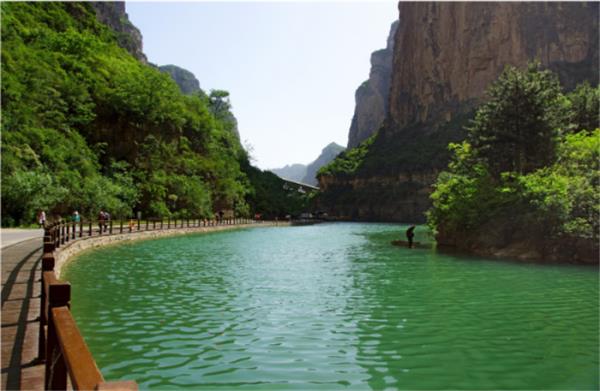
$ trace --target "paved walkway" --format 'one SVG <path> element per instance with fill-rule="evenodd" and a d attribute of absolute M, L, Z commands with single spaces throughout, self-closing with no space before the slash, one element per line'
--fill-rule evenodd
<path fill-rule="evenodd" d="M 37 363 L 40 304 L 42 239 L 39 237 L 2 247 L 1 265 L 2 279 L 1 298 L 2 302 L 1 311 L 1 362 L 1 379 L 0 390 L 43 390 L 44 366 Z"/>
<path fill-rule="evenodd" d="M 0 231 L 0 247 L 3 248 L 19 242 L 33 238 L 40 238 L 40 242 L 43 237 L 43 229 L 26 229 L 6 228 L 2 228 Z"/>

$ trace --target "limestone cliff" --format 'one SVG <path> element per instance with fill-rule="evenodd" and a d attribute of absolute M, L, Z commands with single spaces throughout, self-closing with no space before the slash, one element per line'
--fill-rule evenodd
<path fill-rule="evenodd" d="M 390 102 L 389 129 L 398 130 L 412 122 L 433 122 L 449 120 L 459 108 L 464 109 L 479 101 L 483 96 L 488 85 L 497 78 L 506 65 L 523 66 L 529 61 L 538 60 L 545 66 L 558 73 L 562 83 L 569 90 L 584 79 L 598 83 L 598 3 L 502 2 L 418 2 L 401 2 L 399 6 L 401 21 L 394 51 L 394 60 Z"/>
<path fill-rule="evenodd" d="M 320 176 L 320 187 L 325 190 L 321 198 L 321 207 L 332 214 L 368 220 L 424 221 L 432 185 L 438 172 L 446 166 L 448 159 L 447 144 L 464 138 L 464 128 L 475 106 L 484 99 L 485 90 L 507 65 L 523 67 L 530 61 L 538 60 L 545 66 L 558 73 L 562 83 L 568 89 L 585 80 L 598 84 L 598 3 L 573 2 L 567 3 L 547 2 L 399 2 L 400 21 L 395 39 L 388 115 L 364 158 L 350 173 L 343 172 Z"/>
<path fill-rule="evenodd" d="M 200 91 L 200 84 L 196 77 L 195 77 L 193 73 L 183 68 L 173 65 L 166 65 L 162 66 L 159 66 L 159 70 L 170 75 L 177 84 L 182 92 L 182 93 L 187 94 L 191 94 Z"/>
<path fill-rule="evenodd" d="M 89 2 L 96 13 L 97 19 L 111 28 L 116 34 L 117 40 L 120 46 L 127 50 L 131 54 L 144 63 L 148 63 L 147 58 L 143 52 L 142 40 L 142 36 L 138 28 L 131 23 L 126 12 L 125 3 L 121 1 L 113 2 Z"/>
<path fill-rule="evenodd" d="M 362 84 L 356 91 L 355 96 L 356 105 L 354 114 L 349 132 L 348 143 L 348 148 L 352 148 L 357 146 L 361 142 L 370 136 L 379 129 L 385 118 L 388 109 L 389 93 L 391 82 L 392 65 L 394 42 L 394 38 L 398 25 L 398 21 L 395 21 L 391 26 L 386 48 L 373 52 L 371 56 L 371 67 L 369 79 Z"/>

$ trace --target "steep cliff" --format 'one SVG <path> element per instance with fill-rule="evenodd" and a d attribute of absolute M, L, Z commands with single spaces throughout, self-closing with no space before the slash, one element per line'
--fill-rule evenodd
<path fill-rule="evenodd" d="M 537 60 L 559 74 L 562 83 L 569 90 L 582 80 L 590 80 L 596 85 L 598 81 L 598 3 L 500 2 L 493 3 L 447 2 L 423 2 L 417 3 L 401 2 L 399 8 L 402 21 L 400 25 L 395 48 L 388 129 L 398 130 L 410 123 L 447 121 L 460 109 L 464 109 L 479 101 L 488 85 L 497 78 L 506 65 L 522 66 L 532 60 Z"/>
<path fill-rule="evenodd" d="M 360 143 L 378 130 L 382 124 L 388 111 L 389 93 L 391 82 L 391 78 L 393 61 L 394 38 L 398 25 L 398 21 L 395 21 L 391 26 L 386 48 L 373 52 L 371 56 L 371 67 L 369 79 L 362 84 L 356 91 L 355 96 L 356 105 L 354 114 L 349 132 L 348 141 L 348 148 L 356 147 Z"/>
<path fill-rule="evenodd" d="M 131 23 L 126 12 L 125 3 L 121 1 L 113 2 L 90 2 L 95 11 L 97 19 L 111 28 L 116 34 L 118 44 L 125 49 L 136 58 L 144 63 L 147 63 L 147 58 L 143 52 L 142 40 L 142 36 L 138 28 Z"/>
<path fill-rule="evenodd" d="M 159 70 L 170 75 L 172 79 L 176 82 L 182 92 L 187 95 L 200 91 L 200 84 L 196 77 L 195 77 L 193 73 L 183 68 L 179 67 L 175 65 L 166 65 L 162 66 L 159 66 Z"/>
<path fill-rule="evenodd" d="M 448 159 L 447 144 L 464 138 L 464 128 L 476 104 L 483 100 L 485 88 L 497 78 L 506 65 L 522 67 L 532 60 L 537 60 L 558 74 L 563 85 L 568 89 L 585 80 L 598 84 L 598 3 L 444 2 L 399 2 L 400 23 L 395 38 L 389 108 L 384 124 L 370 144 L 360 163 L 350 172 L 331 172 L 320 176 L 320 185 L 325 192 L 321 199 L 322 207 L 332 213 L 358 219 L 375 220 L 424 221 L 424 213 L 430 205 L 429 197 L 431 186 L 438 172 L 446 166 Z"/>

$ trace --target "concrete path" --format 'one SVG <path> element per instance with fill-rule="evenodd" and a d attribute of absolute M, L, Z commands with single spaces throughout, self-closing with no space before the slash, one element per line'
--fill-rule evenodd
<path fill-rule="evenodd" d="M 40 243 L 43 236 L 43 229 L 17 229 L 7 228 L 9 229 L 2 228 L 0 231 L 0 249 L 16 243 L 33 238 L 40 238 Z"/>
<path fill-rule="evenodd" d="M 44 366 L 37 363 L 40 306 L 42 238 L 40 234 L 40 238 L 29 239 L 12 245 L 3 246 L 1 254 L 1 267 L 2 277 L 1 298 L 2 302 L 1 309 L 1 377 L 0 390 L 43 390 Z"/>

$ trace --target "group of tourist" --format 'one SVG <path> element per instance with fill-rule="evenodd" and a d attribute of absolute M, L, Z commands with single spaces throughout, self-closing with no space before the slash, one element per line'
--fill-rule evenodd
<path fill-rule="evenodd" d="M 107 227 L 109 222 L 111 218 L 110 214 L 106 211 L 100 210 L 98 217 L 98 222 L 99 228 L 101 232 L 106 232 L 108 228 Z M 37 222 L 42 229 L 46 223 L 46 214 L 44 210 L 39 210 L 37 217 Z M 70 221 L 74 223 L 81 223 L 81 217 L 78 211 L 76 210 L 72 213 Z M 56 221 L 62 221 L 62 217 L 58 215 L 56 218 Z"/>

